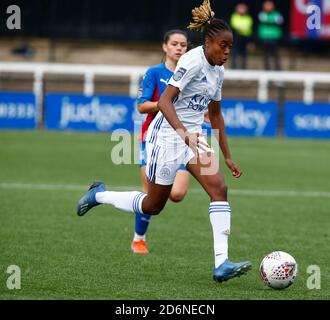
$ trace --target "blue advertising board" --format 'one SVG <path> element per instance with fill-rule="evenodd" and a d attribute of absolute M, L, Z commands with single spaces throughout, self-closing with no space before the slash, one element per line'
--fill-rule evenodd
<path fill-rule="evenodd" d="M 142 121 L 136 114 L 135 99 L 125 96 L 97 96 L 87 97 L 82 95 L 60 94 L 48 94 L 46 98 L 45 125 L 47 129 L 58 130 L 104 131 L 112 131 L 118 129 L 124 129 L 133 132 L 134 128 L 134 120 Z M 276 102 L 261 103 L 251 100 L 224 100 L 222 103 L 222 110 L 225 120 L 228 135 L 255 136 L 265 136 L 272 137 L 276 135 L 277 123 L 277 106 Z M 204 129 L 210 129 L 210 126 L 205 126 Z M 135 123 L 135 128 L 139 127 Z"/>
<path fill-rule="evenodd" d="M 226 127 L 227 134 L 234 136 L 272 137 L 276 136 L 278 117 L 278 112 L 277 103 L 273 102 L 262 103 L 252 100 L 222 100 L 222 111 Z"/>
<path fill-rule="evenodd" d="M 330 138 L 330 103 L 316 103 L 308 105 L 300 102 L 290 102 L 285 104 L 285 132 L 286 136 L 290 137 L 311 138 Z"/>
<path fill-rule="evenodd" d="M 6 93 L 0 92 L 0 129 L 32 129 L 36 128 L 37 121 L 36 102 L 35 95 L 31 93 L 26 93 L 16 92 Z"/>
<path fill-rule="evenodd" d="M 130 131 L 134 129 L 133 115 L 135 108 L 135 99 L 125 96 L 95 96 L 87 97 L 83 95 L 59 94 L 49 94 L 46 96 L 45 113 L 45 125 L 47 129 L 58 130 L 96 131 L 112 131 L 118 129 L 124 129 Z"/>

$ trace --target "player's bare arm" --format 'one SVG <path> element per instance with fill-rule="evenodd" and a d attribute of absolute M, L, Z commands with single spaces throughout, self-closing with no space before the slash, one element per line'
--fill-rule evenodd
<path fill-rule="evenodd" d="M 160 98 L 158 103 L 158 107 L 159 109 L 163 114 L 166 119 L 169 123 L 177 132 L 182 131 L 184 134 L 187 130 L 178 117 L 174 107 L 173 104 L 174 99 L 178 96 L 180 92 L 179 89 L 171 85 L 168 85 L 162 96 Z"/>
<path fill-rule="evenodd" d="M 218 141 L 224 157 L 226 164 L 231 171 L 233 176 L 238 179 L 242 174 L 242 171 L 238 166 L 232 159 L 227 141 L 227 139 L 224 120 L 221 111 L 221 102 L 211 100 L 208 107 L 208 115 L 212 128 Z"/>
<path fill-rule="evenodd" d="M 186 128 L 182 123 L 178 117 L 173 104 L 174 99 L 179 95 L 180 91 L 179 89 L 169 84 L 161 97 L 158 103 L 159 110 L 161 111 L 166 119 L 173 128 L 180 136 L 189 147 L 197 154 L 197 148 L 199 145 L 199 138 L 198 140 L 199 134 L 195 133 L 188 132 Z"/>
<path fill-rule="evenodd" d="M 156 101 L 146 101 L 146 102 L 138 104 L 138 111 L 143 114 L 156 112 L 159 111 L 158 106 L 157 107 L 158 102 Z"/>

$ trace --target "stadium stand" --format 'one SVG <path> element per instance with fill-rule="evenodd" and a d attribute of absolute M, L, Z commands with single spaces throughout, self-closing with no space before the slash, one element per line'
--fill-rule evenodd
<path fill-rule="evenodd" d="M 122 65 L 135 66 L 147 66 L 157 64 L 161 59 L 159 47 L 152 43 L 108 43 L 97 41 L 52 40 L 48 39 L 32 38 L 24 41 L 33 49 L 34 55 L 28 58 L 12 54 L 12 49 L 20 44 L 20 39 L 1 38 L 0 43 L 0 62 L 49 62 L 53 63 Z M 284 70 L 293 71 L 330 72 L 330 67 L 326 54 L 307 54 L 294 48 L 281 48 L 281 54 Z M 48 92 L 83 92 L 83 76 L 50 74 L 44 76 L 44 89 Z M 94 80 L 94 87 L 95 93 L 103 94 L 107 93 L 124 94 L 129 93 L 129 78 L 114 76 L 96 76 Z M 29 91 L 33 83 L 33 74 L 22 74 L 2 72 L 0 76 L 0 91 Z M 227 98 L 234 98 L 237 94 L 237 88 L 241 93 L 241 98 L 256 98 L 258 88 L 253 81 L 233 81 L 227 80 L 225 84 L 225 94 Z M 302 84 L 288 83 L 283 91 L 283 82 L 269 84 L 269 99 L 275 99 L 284 94 L 287 100 L 301 99 Z M 328 84 L 315 84 L 314 93 L 315 100 L 322 101 L 329 101 L 329 95 Z M 262 70 L 262 53 L 256 49 L 256 52 L 250 55 L 249 64 L 249 69 Z"/>

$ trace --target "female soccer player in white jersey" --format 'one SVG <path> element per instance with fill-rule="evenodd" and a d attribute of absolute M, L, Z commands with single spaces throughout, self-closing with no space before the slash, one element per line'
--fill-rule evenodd
<path fill-rule="evenodd" d="M 152 122 L 147 134 L 147 164 L 146 171 L 149 182 L 148 193 L 135 192 L 120 192 L 106 191 L 104 183 L 98 182 L 92 184 L 88 192 L 80 199 L 77 209 L 78 215 L 83 215 L 92 208 L 100 204 L 110 204 L 125 211 L 153 215 L 159 214 L 164 207 L 169 197 L 177 168 L 181 163 L 185 163 L 188 170 L 198 181 L 210 197 L 209 214 L 213 232 L 214 243 L 215 265 L 213 276 L 214 281 L 222 282 L 246 273 L 252 266 L 250 262 L 233 263 L 228 258 L 228 237 L 230 232 L 231 216 L 231 210 L 227 198 L 227 188 L 223 175 L 220 171 L 218 161 L 202 135 L 201 126 L 206 108 L 212 127 L 217 133 L 216 135 L 226 163 L 235 178 L 239 178 L 242 173 L 240 169 L 232 159 L 227 142 L 224 121 L 221 111 L 221 90 L 224 74 L 223 64 L 228 60 L 233 41 L 233 35 L 229 27 L 223 20 L 215 18 L 210 6 L 209 0 L 205 0 L 201 6 L 192 10 L 194 22 L 188 27 L 193 30 L 201 30 L 203 34 L 203 45 L 188 52 L 179 61 L 173 76 L 158 103 L 160 111 Z"/>
<path fill-rule="evenodd" d="M 160 97 L 166 88 L 169 80 L 172 76 L 178 61 L 183 54 L 186 53 L 188 45 L 188 37 L 187 33 L 181 30 L 176 29 L 165 32 L 162 48 L 165 55 L 162 63 L 149 68 L 144 76 L 140 86 L 139 95 L 137 101 L 138 109 L 140 113 L 147 114 L 146 120 L 143 122 L 140 146 L 140 168 L 142 184 L 142 191 L 147 194 L 148 186 L 148 181 L 146 173 L 146 165 L 147 161 L 146 150 L 146 138 L 148 129 L 152 121 L 156 116 L 159 110 L 157 105 Z M 135 218 L 135 229 L 133 240 L 131 244 L 131 248 L 134 253 L 143 254 L 149 253 L 146 240 L 146 235 L 151 219 L 151 215 L 136 213 Z M 183 164 L 179 167 L 170 195 L 170 199 L 175 202 L 181 202 L 186 195 L 189 184 L 189 173 Z"/>

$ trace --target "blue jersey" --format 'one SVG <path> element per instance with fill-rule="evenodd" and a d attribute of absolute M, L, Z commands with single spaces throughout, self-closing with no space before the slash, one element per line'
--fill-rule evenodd
<path fill-rule="evenodd" d="M 147 101 L 158 101 L 158 100 L 166 88 L 169 81 L 173 74 L 173 72 L 166 68 L 165 64 L 161 63 L 152 67 L 148 69 L 142 80 L 140 87 L 137 103 L 143 103 Z"/>
<path fill-rule="evenodd" d="M 166 68 L 165 64 L 161 63 L 152 67 L 148 69 L 141 82 L 137 102 L 138 104 L 143 103 L 147 101 L 158 101 L 160 97 L 165 90 L 169 81 L 173 74 L 173 72 Z M 153 113 L 149 113 L 146 119 L 143 124 L 142 129 L 142 141 L 146 140 L 145 139 L 146 133 L 150 124 L 154 118 L 156 116 L 157 112 Z"/>

